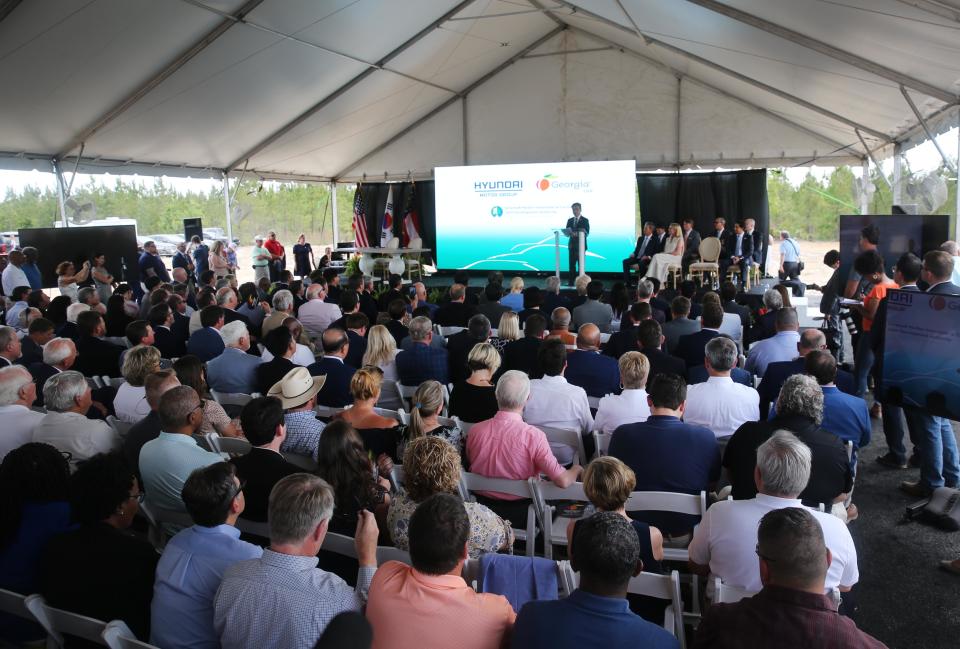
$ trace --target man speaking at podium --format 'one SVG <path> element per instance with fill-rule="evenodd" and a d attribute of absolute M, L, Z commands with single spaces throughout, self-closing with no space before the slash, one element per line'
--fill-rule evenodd
<path fill-rule="evenodd" d="M 571 205 L 573 216 L 566 222 L 566 229 L 572 231 L 568 241 L 569 265 L 569 285 L 574 285 L 580 270 L 579 265 L 579 236 L 584 236 L 584 250 L 587 250 L 586 239 L 589 234 L 590 227 L 588 219 L 581 215 L 581 204 L 577 202 Z M 581 232 L 582 234 L 578 236 L 575 232 Z"/>

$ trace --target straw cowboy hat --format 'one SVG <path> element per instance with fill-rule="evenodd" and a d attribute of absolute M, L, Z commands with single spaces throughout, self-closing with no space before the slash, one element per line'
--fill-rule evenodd
<path fill-rule="evenodd" d="M 325 383 L 326 376 L 312 377 L 305 367 L 297 367 L 289 372 L 268 390 L 268 395 L 280 399 L 284 409 L 294 408 L 304 404 L 316 395 Z"/>

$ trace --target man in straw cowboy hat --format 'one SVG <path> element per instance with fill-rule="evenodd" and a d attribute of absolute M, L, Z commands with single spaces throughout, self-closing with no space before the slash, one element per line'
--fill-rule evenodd
<path fill-rule="evenodd" d="M 284 420 L 286 431 L 286 438 L 281 446 L 281 451 L 310 456 L 316 461 L 319 439 L 325 425 L 315 417 L 316 396 L 327 379 L 324 375 L 313 377 L 305 367 L 297 367 L 289 372 L 269 389 L 268 395 L 279 399 L 284 409 Z"/>

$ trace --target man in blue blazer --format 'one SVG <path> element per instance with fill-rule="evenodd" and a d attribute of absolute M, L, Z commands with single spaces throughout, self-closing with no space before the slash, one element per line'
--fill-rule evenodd
<path fill-rule="evenodd" d="M 584 324 L 579 329 L 576 341 L 577 350 L 567 354 L 567 368 L 564 375 L 568 383 L 582 387 L 590 397 L 602 397 L 608 394 L 616 394 L 620 393 L 620 373 L 617 359 L 601 354 L 599 350 L 600 344 L 600 330 L 595 324 Z"/>
<path fill-rule="evenodd" d="M 683 360 L 688 368 L 703 365 L 705 356 L 705 346 L 711 340 L 720 335 L 719 329 L 723 320 L 723 310 L 719 304 L 711 303 L 705 303 L 701 318 L 701 330 L 692 334 L 685 335 L 680 337 L 673 355 Z"/>
<path fill-rule="evenodd" d="M 418 316 L 410 321 L 409 328 L 412 344 L 410 348 L 399 353 L 396 357 L 397 372 L 400 383 L 406 386 L 418 386 L 426 380 L 436 380 L 443 385 L 447 384 L 449 379 L 448 354 L 447 349 L 431 347 L 433 337 L 431 319 L 422 316 Z"/>
<path fill-rule="evenodd" d="M 250 347 L 250 335 L 244 323 L 238 320 L 225 325 L 220 332 L 225 345 L 224 351 L 218 356 L 207 363 L 206 380 L 210 389 L 225 393 L 239 393 L 250 394 L 257 391 L 257 369 L 261 363 L 261 358 L 247 353 Z"/>
<path fill-rule="evenodd" d="M 344 360 L 349 352 L 349 338 L 343 330 L 335 328 L 328 328 L 321 337 L 324 356 L 309 366 L 308 370 L 312 376 L 326 376 L 326 380 L 317 396 L 317 404 L 332 407 L 343 407 L 354 402 L 349 385 L 357 369 L 346 364 Z"/>
<path fill-rule="evenodd" d="M 207 362 L 223 353 L 225 346 L 220 330 L 224 325 L 224 310 L 221 306 L 211 305 L 201 310 L 200 317 L 202 328 L 192 334 L 187 343 L 186 352 L 199 358 L 202 362 Z"/>

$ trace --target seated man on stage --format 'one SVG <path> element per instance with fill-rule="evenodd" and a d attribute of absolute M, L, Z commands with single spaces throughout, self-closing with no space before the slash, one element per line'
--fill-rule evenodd
<path fill-rule="evenodd" d="M 745 232 L 744 223 L 738 222 L 734 226 L 734 234 L 729 238 L 730 252 L 730 257 L 725 259 L 722 254 L 719 264 L 721 278 L 726 278 L 728 269 L 734 265 L 739 266 L 741 285 L 745 287 L 750 264 L 752 263 L 754 238 Z"/>
<path fill-rule="evenodd" d="M 702 240 L 699 232 L 694 229 L 694 219 L 684 219 L 682 222 L 682 228 L 684 244 L 684 254 L 682 260 L 683 273 L 685 277 L 691 263 L 699 261 L 699 248 Z"/>
<path fill-rule="evenodd" d="M 638 271 L 638 276 L 644 276 L 651 259 L 658 251 L 657 244 L 657 240 L 654 234 L 654 224 L 648 221 L 643 227 L 642 235 L 638 239 L 634 250 L 631 255 L 622 261 L 624 280 L 628 285 L 630 282 L 630 269 L 635 267 Z"/>

